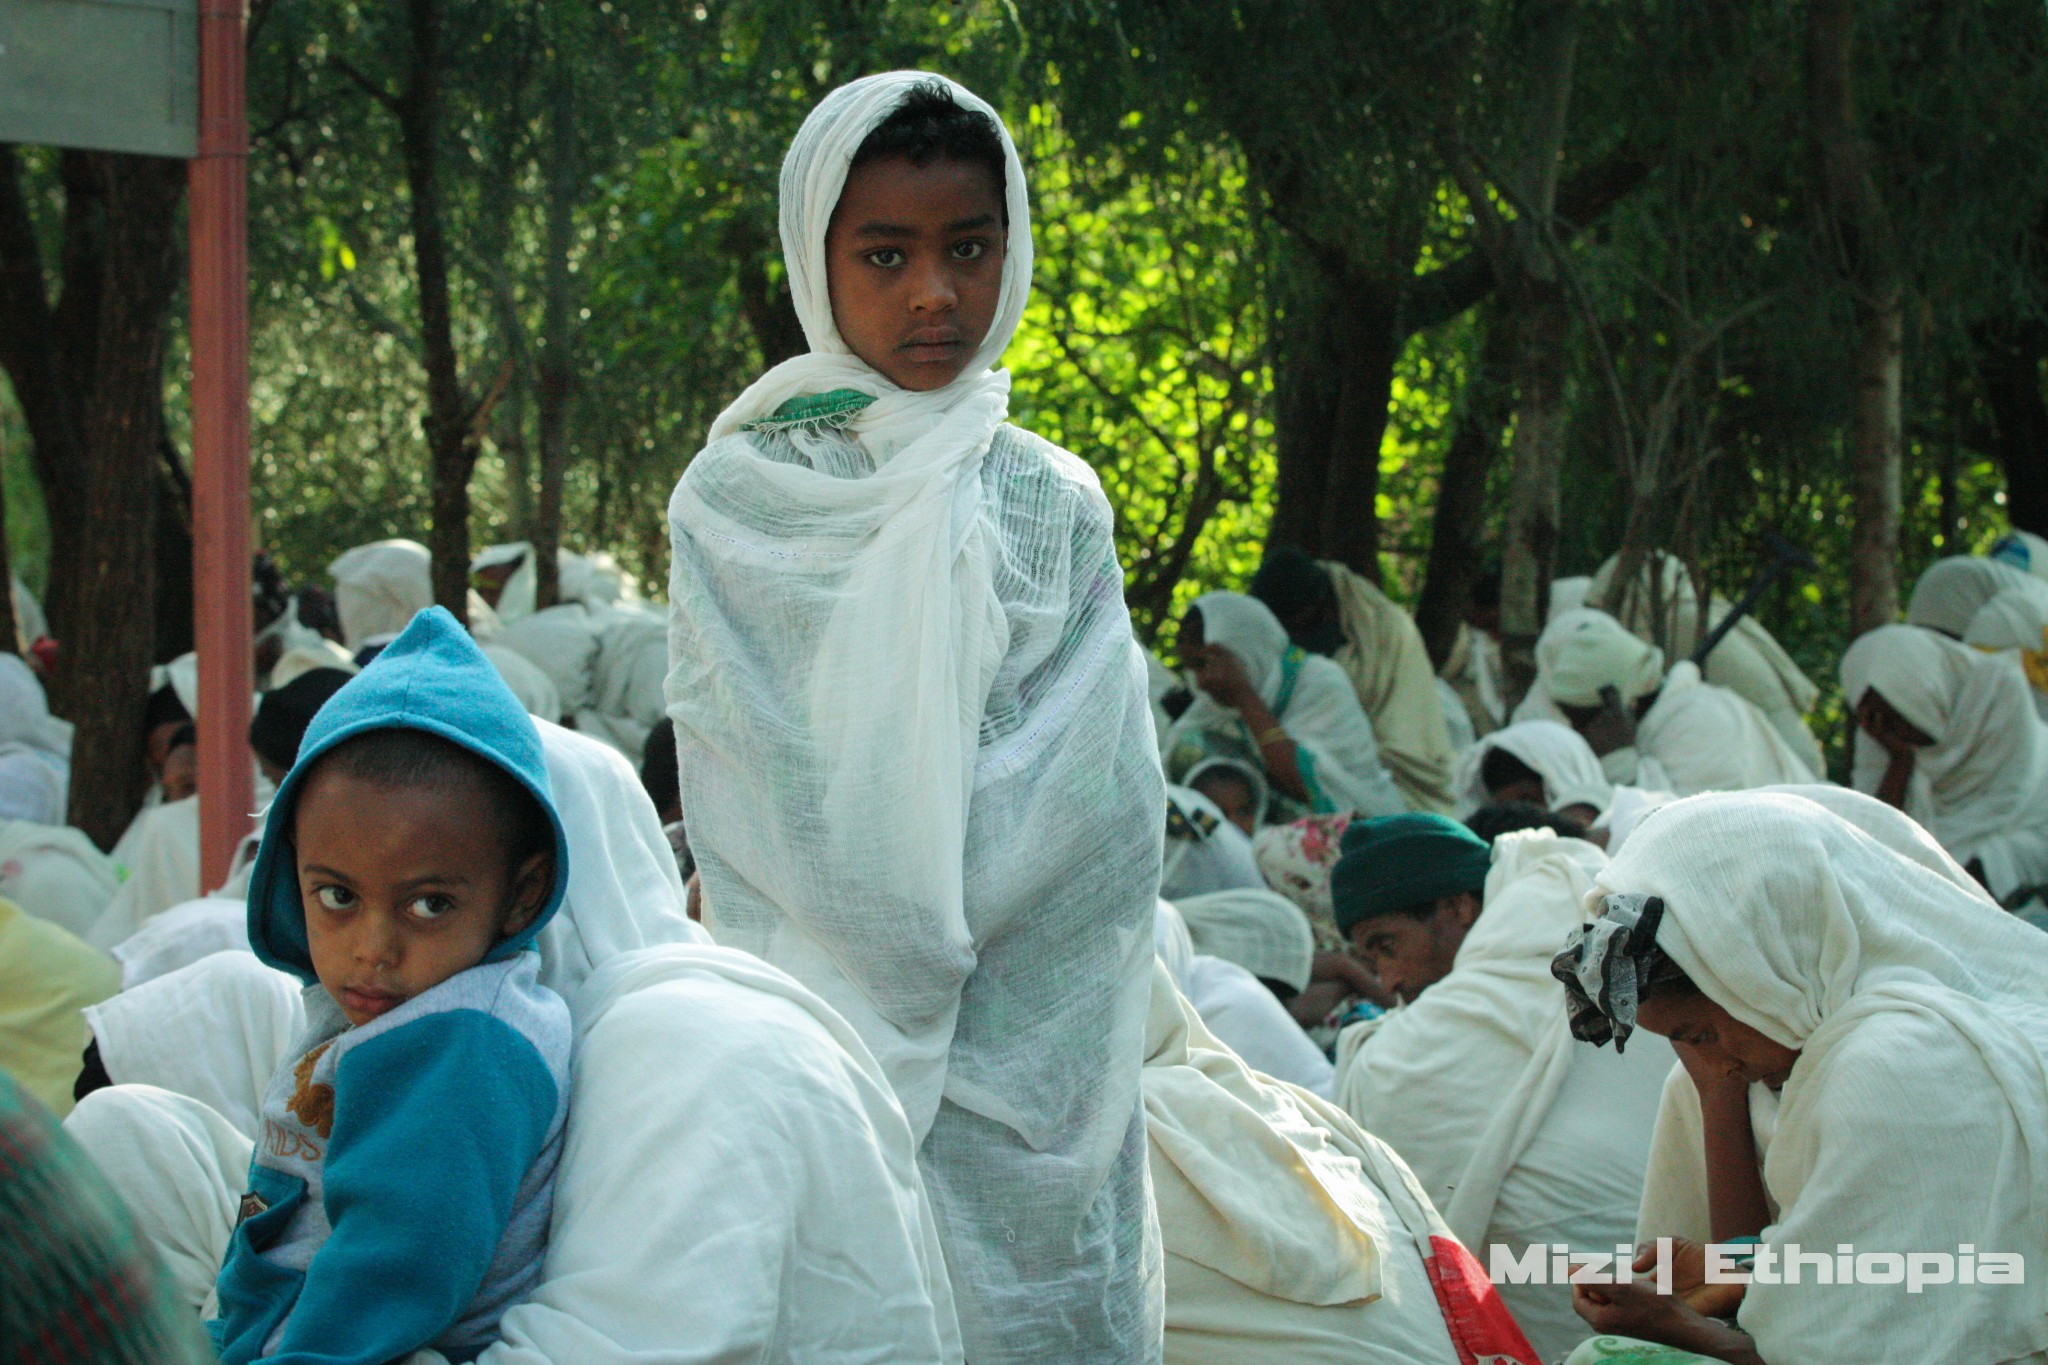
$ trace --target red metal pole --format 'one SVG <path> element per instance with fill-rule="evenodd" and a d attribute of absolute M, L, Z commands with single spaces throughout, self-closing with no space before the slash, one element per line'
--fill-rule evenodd
<path fill-rule="evenodd" d="M 251 824 L 253 762 L 247 739 L 251 716 L 253 631 L 250 576 L 247 270 L 245 185 L 247 140 L 244 81 L 244 16 L 242 0 L 199 0 L 200 105 L 198 151 L 189 168 L 190 325 L 191 329 L 195 633 L 200 675 L 199 764 L 202 890 L 224 882 L 233 852 Z"/>

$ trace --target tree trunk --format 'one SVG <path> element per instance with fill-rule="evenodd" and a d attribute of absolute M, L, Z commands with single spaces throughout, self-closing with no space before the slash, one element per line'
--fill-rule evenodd
<path fill-rule="evenodd" d="M 1545 623 L 1550 583 L 1554 575 L 1560 511 L 1560 475 L 1568 417 L 1566 394 L 1569 303 L 1558 280 L 1528 277 L 1519 282 L 1509 309 L 1516 321 L 1510 350 L 1515 420 L 1507 523 L 1502 556 L 1501 627 L 1505 702 L 1510 709 L 1524 696 L 1536 676 L 1535 645 Z"/>
<path fill-rule="evenodd" d="M 1578 0 L 1549 0 L 1530 14 L 1526 123 L 1512 196 L 1521 216 L 1500 230 L 1495 247 L 1504 255 L 1497 268 L 1508 295 L 1503 304 L 1516 323 L 1508 354 L 1516 408 L 1510 495 L 1502 560 L 1501 621 L 1504 701 L 1511 710 L 1526 692 L 1537 674 L 1533 647 L 1544 625 L 1558 533 L 1559 481 L 1568 416 L 1566 386 L 1571 315 L 1554 228 L 1568 112 L 1574 85 L 1579 15 Z"/>
<path fill-rule="evenodd" d="M 1979 377 L 1994 426 L 1992 448 L 2003 469 L 2007 484 L 2006 512 L 2012 527 L 2048 536 L 2048 402 L 2042 398 L 2041 363 L 2048 350 L 2048 326 L 2031 324 L 2015 329 L 1973 329 Z"/>
<path fill-rule="evenodd" d="M 1823 218 L 1854 302 L 1857 342 L 1852 375 L 1854 388 L 1848 445 L 1852 505 L 1850 626 L 1857 635 L 1897 620 L 1897 565 L 1900 516 L 1901 396 L 1904 296 L 1896 271 L 1891 232 L 1872 172 L 1872 153 L 1857 127 L 1853 93 L 1852 47 L 1854 16 L 1848 0 L 1810 0 L 1805 53 L 1809 131 L 1815 157 Z"/>
<path fill-rule="evenodd" d="M 1404 337 L 1396 326 L 1396 291 L 1324 261 L 1304 290 L 1297 292 L 1288 329 L 1281 389 L 1276 398 L 1277 499 L 1268 544 L 1295 544 L 1320 558 L 1338 560 L 1376 584 L 1380 579 L 1377 507 L 1380 450 L 1387 422 L 1393 375 Z"/>
<path fill-rule="evenodd" d="M 536 608 L 552 607 L 559 600 L 558 553 L 561 545 L 563 484 L 568 460 L 567 410 L 571 380 L 573 334 L 570 265 L 576 183 L 574 100 L 567 55 L 558 34 L 550 80 L 550 132 L 544 273 L 543 343 L 538 364 L 539 420 L 539 494 L 532 538 L 537 578 Z"/>
<path fill-rule="evenodd" d="M 1849 440 L 1852 505 L 1850 626 L 1855 636 L 1894 622 L 1898 616 L 1898 560 L 1901 513 L 1901 398 L 1903 310 L 1899 294 L 1895 291 L 1871 303 L 1858 303 L 1858 343 L 1855 358 L 1856 394 Z"/>
<path fill-rule="evenodd" d="M 453 336 L 449 264 L 440 178 L 439 135 L 441 65 L 439 0 L 408 0 L 411 64 L 405 88 L 392 105 L 399 125 L 408 192 L 421 320 L 420 342 L 427 383 L 427 410 L 423 425 L 430 456 L 432 523 L 429 538 L 435 601 L 466 622 L 470 559 L 470 483 L 480 448 L 472 410 L 463 388 Z"/>
<path fill-rule="evenodd" d="M 164 321 L 176 286 L 177 209 L 186 183 L 183 164 L 165 159 L 90 153 L 103 187 L 96 362 L 82 424 L 83 504 L 75 517 L 53 507 L 53 522 L 73 544 L 69 580 L 55 595 L 68 622 L 51 690 L 52 707 L 75 722 L 68 819 L 104 848 L 111 848 L 137 807 L 144 764 L 140 716 L 146 697 L 154 640 L 155 565 L 153 552 L 163 420 Z"/>
<path fill-rule="evenodd" d="M 1414 614 L 1433 664 L 1440 669 L 1452 651 L 1471 605 L 1472 589 L 1484 557 L 1482 541 L 1486 517 L 1485 495 L 1489 477 L 1498 459 L 1512 392 L 1508 371 L 1513 322 L 1498 308 L 1489 307 L 1482 321 L 1483 335 L 1478 355 L 1461 397 L 1461 407 L 1440 475 L 1424 584 Z"/>

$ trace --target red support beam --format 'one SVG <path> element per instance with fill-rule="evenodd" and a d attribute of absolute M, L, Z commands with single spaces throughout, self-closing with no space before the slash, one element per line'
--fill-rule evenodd
<path fill-rule="evenodd" d="M 246 178 L 247 133 L 244 79 L 244 13 L 242 0 L 200 0 L 198 46 L 200 66 L 198 155 L 189 163 L 189 221 L 195 618 L 200 680 L 199 761 L 202 890 L 222 884 L 235 848 L 251 826 L 253 767 L 247 740 L 252 706 L 252 637 L 249 464 Z"/>

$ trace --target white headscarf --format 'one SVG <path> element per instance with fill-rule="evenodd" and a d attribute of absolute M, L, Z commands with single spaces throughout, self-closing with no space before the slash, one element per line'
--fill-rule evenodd
<path fill-rule="evenodd" d="M 807 118 L 783 164 L 783 250 L 810 351 L 771 370 L 718 418 L 671 500 L 669 713 L 675 723 L 684 805 L 713 936 L 791 972 L 858 1030 L 885 1071 L 918 1140 L 971 1355 L 1123 1358 L 1157 1337 L 1155 1232 L 1145 1214 L 1138 1065 L 1166 799 L 1099 481 L 1074 457 L 1004 424 L 1010 378 L 994 368 L 1022 314 L 1030 283 L 1030 226 L 1022 165 L 988 105 L 940 77 L 899 71 L 833 91 Z M 991 118 L 1004 145 L 1007 246 L 993 325 L 957 378 L 933 392 L 905 391 L 855 357 L 833 324 L 824 239 L 857 149 L 918 86 L 942 82 L 956 105 Z M 768 422 L 788 400 L 846 390 L 875 398 L 831 430 Z"/>
<path fill-rule="evenodd" d="M 2018 649 L 2039 652 L 2048 647 L 2043 635 L 2048 629 L 2048 582 L 2023 576 L 2019 584 L 1993 596 L 1975 613 L 1963 635 L 1965 643 L 1986 649 Z"/>
<path fill-rule="evenodd" d="M 1032 249 L 1024 171 L 999 115 L 964 87 L 929 73 L 902 71 L 862 78 L 832 92 L 807 116 L 782 165 L 780 192 L 781 237 L 793 302 L 811 351 L 773 367 L 720 414 L 677 488 L 669 511 L 679 550 L 671 595 L 673 668 L 667 689 L 680 743 L 732 748 L 735 739 L 729 680 L 710 676 L 715 664 L 781 652 L 772 640 L 721 648 L 718 637 L 754 629 L 741 610 L 728 614 L 689 565 L 683 545 L 706 544 L 705 557 L 742 560 L 757 584 L 810 559 L 838 570 L 830 587 L 810 576 L 813 610 L 830 610 L 809 663 L 775 686 L 805 687 L 797 696 L 761 698 L 802 732 L 806 766 L 815 765 L 822 825 L 807 833 L 843 868 L 872 867 L 878 884 L 933 914 L 901 919 L 894 942 L 878 943 L 869 962 L 841 961 L 882 1015 L 915 1035 L 948 1018 L 973 961 L 960 873 L 982 703 L 1007 645 L 1007 627 L 994 594 L 994 537 L 982 510 L 980 465 L 1008 408 L 1009 372 L 994 368 L 1022 317 L 1030 285 Z M 857 149 L 917 86 L 942 83 L 960 106 L 986 115 L 1002 133 L 1009 224 L 997 314 L 974 357 L 952 383 L 928 393 L 902 389 L 854 355 L 834 324 L 827 279 L 826 234 Z M 742 430 L 794 398 L 846 389 L 876 396 L 847 426 L 880 467 L 866 477 L 849 478 L 768 457 Z M 936 1106 L 943 1069 L 932 1056 L 904 1097 L 920 1135 Z M 763 886 L 762 893 L 784 906 L 815 900 L 811 888 Z M 879 928 L 866 906 L 846 906 L 864 937 Z M 900 1060 L 876 1048 L 901 1092 L 907 1088 Z M 921 711 L 873 704 L 877 696 L 918 701 Z M 717 836 L 693 813 L 692 842 Z"/>
<path fill-rule="evenodd" d="M 1840 663 L 1845 701 L 1853 708 L 1873 689 L 1935 743 L 1916 750 L 1915 773 L 1924 775 L 1932 805 L 1923 820 L 1945 847 L 1961 861 L 1981 859 L 1994 890 L 2003 897 L 2020 884 L 2034 884 L 2045 870 L 2031 846 L 2048 843 L 2048 731 L 2038 718 L 2024 673 L 2014 656 L 1985 654 L 1921 628 L 1894 624 L 1869 632 L 1852 644 Z"/>
<path fill-rule="evenodd" d="M 226 1118 L 241 1135 L 253 1139 L 259 1134 L 262 1094 L 304 1023 L 303 986 L 296 978 L 266 966 L 247 951 L 222 951 L 127 990 L 84 1011 L 106 1070 L 113 1083 L 151 1085 L 199 1100 Z"/>
<path fill-rule="evenodd" d="M 1597 878 L 1586 905 L 1597 913 L 1606 894 L 1655 895 L 1665 902 L 1656 943 L 1716 1005 L 1800 1056 L 1787 1081 L 1765 1175 L 1784 1212 L 1765 1239 L 1823 1251 L 1848 1242 L 1861 1251 L 1952 1251 L 1961 1244 L 2022 1254 L 2038 1265 L 2048 1246 L 2048 938 L 1917 858 L 1899 852 L 1807 799 L 1782 791 L 1691 797 L 1656 814 Z M 1903 1291 L 1872 1285 L 1811 1289 L 1752 1285 L 1739 1316 L 1766 1357 L 1852 1359 L 1879 1349 L 1891 1359 L 2005 1361 L 2048 1348 L 2048 1281 L 2029 1273 L 2024 1287 L 1951 1287 L 1949 1305 L 1940 1313 L 1904 1313 Z M 1981 1141 L 1957 1137 L 1955 1115 L 1965 1115 Z M 1967 1140 L 1974 1150 L 1958 1165 L 1955 1146 Z"/>
<path fill-rule="evenodd" d="M 630 764 L 611 746 L 537 719 L 554 799 L 570 847 L 570 875 L 562 906 L 535 941 L 542 957 L 541 982 L 571 1000 L 586 977 L 607 961 L 641 949 L 670 944 L 708 944 L 709 936 L 687 916 L 685 890 L 674 855 L 653 805 Z"/>
<path fill-rule="evenodd" d="M 1984 604 L 2001 592 L 2027 583 L 2029 577 L 2019 570 L 1995 560 L 1973 556 L 1953 556 L 1936 561 L 1921 576 L 1913 590 L 1906 612 L 1907 623 L 1936 630 L 1950 637 L 1960 639 L 1968 629 L 1971 619 Z"/>
<path fill-rule="evenodd" d="M 63 824 L 68 793 L 69 760 L 73 726 L 50 715 L 41 683 L 20 656 L 0 652 L 0 817 L 52 825 Z"/>
<path fill-rule="evenodd" d="M 433 604 L 431 555 L 427 547 L 413 540 L 397 538 L 354 547 L 330 563 L 329 572 L 336 582 L 336 607 L 347 646 L 352 652 L 377 637 L 401 633 L 417 612 Z"/>
<path fill-rule="evenodd" d="M 1454 789 L 1467 814 L 1491 800 L 1481 776 L 1485 758 L 1493 749 L 1503 749 L 1540 775 L 1545 787 L 1545 804 L 1551 809 L 1577 804 L 1588 805 L 1604 813 L 1615 791 L 1587 741 L 1568 725 L 1548 720 L 1520 721 L 1489 734 L 1460 758 Z"/>
<path fill-rule="evenodd" d="M 16 820 L 0 822 L 0 896 L 12 901 L 29 914 L 54 923 L 83 939 L 118 888 L 121 880 L 112 862 L 78 829 Z"/>
<path fill-rule="evenodd" d="M 1189 610 L 1200 611 L 1205 645 L 1224 647 L 1239 659 L 1255 691 L 1269 708 L 1277 704 L 1282 680 L 1284 657 L 1291 643 L 1285 627 L 1266 604 L 1246 594 L 1220 591 L 1203 594 L 1194 600 Z"/>
<path fill-rule="evenodd" d="M 500 643 L 482 646 L 483 652 L 527 712 L 536 719 L 558 724 L 562 718 L 562 704 L 558 689 L 545 671 L 516 650 Z"/>
<path fill-rule="evenodd" d="M 1624 706 L 1659 688 L 1664 674 L 1664 652 L 1633 635 L 1609 614 L 1589 608 L 1580 608 L 1555 616 L 1540 635 L 1536 649 L 1539 672 L 1548 696 L 1557 703 L 1573 706 L 1598 706 L 1602 687 L 1615 686 Z"/>
<path fill-rule="evenodd" d="M 1278 981 L 1299 991 L 1309 984 L 1314 953 L 1313 934 L 1305 914 L 1287 898 L 1264 889 L 1239 889 L 1186 897 L 1175 903 L 1190 935 L 1194 952 L 1235 962 L 1259 978 Z"/>

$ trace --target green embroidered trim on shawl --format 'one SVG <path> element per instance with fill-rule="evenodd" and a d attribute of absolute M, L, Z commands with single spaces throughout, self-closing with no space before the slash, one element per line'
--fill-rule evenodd
<path fill-rule="evenodd" d="M 837 389 L 822 394 L 804 395 L 788 400 L 767 417 L 744 423 L 744 429 L 751 431 L 783 431 L 808 427 L 825 427 L 844 428 L 860 412 L 875 401 L 874 395 L 851 389 Z"/>

